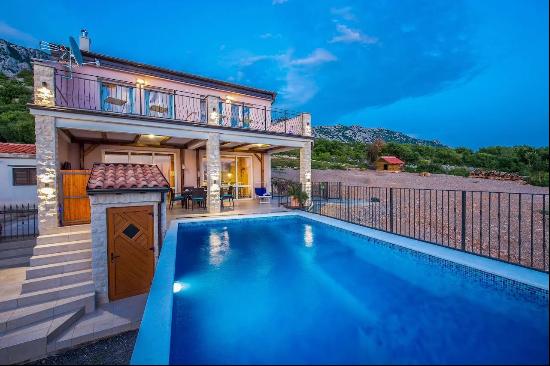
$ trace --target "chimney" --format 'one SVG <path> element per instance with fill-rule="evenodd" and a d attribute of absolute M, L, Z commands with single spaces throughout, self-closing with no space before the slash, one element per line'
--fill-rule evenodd
<path fill-rule="evenodd" d="M 79 46 L 80 50 L 85 51 L 90 51 L 91 41 L 89 37 L 88 36 L 88 32 L 86 29 L 82 29 L 80 33 Z"/>

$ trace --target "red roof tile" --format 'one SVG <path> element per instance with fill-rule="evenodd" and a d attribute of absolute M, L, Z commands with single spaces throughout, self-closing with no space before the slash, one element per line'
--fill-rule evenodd
<path fill-rule="evenodd" d="M 36 149 L 34 144 L 28 144 L 6 143 L 0 143 L 0 153 L 19 154 L 28 154 L 35 155 L 36 153 Z"/>
<path fill-rule="evenodd" d="M 398 158 L 394 156 L 381 156 L 380 159 L 382 159 L 388 163 L 391 164 L 404 164 L 404 162 Z"/>
<path fill-rule="evenodd" d="M 138 164 L 111 164 L 97 163 L 93 165 L 87 187 L 88 192 L 98 191 L 119 190 L 150 190 L 165 191 L 169 189 L 169 184 L 158 167 L 156 165 Z"/>

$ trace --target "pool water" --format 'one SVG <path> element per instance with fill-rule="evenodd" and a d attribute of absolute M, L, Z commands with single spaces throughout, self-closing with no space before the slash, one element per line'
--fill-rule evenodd
<path fill-rule="evenodd" d="M 548 299 L 534 296 L 527 290 L 510 291 L 479 279 L 480 273 L 468 275 L 429 257 L 301 217 L 273 218 L 179 225 L 178 233 L 170 357 L 170 363 L 413 363 L 548 363 Z"/>

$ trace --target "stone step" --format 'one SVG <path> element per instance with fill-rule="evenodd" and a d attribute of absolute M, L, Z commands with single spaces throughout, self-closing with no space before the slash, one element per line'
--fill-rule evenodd
<path fill-rule="evenodd" d="M 35 323 L 4 334 L 0 338 L 0 364 L 8 364 L 21 363 L 33 360 L 46 355 L 48 342 L 53 342 L 58 336 L 69 328 L 84 315 L 84 308 L 79 309 L 65 314 L 58 315 L 50 319 Z"/>
<path fill-rule="evenodd" d="M 75 284 L 57 287 L 49 289 L 22 294 L 15 298 L 5 299 L 0 299 L 0 311 L 4 311 L 52 301 L 75 296 L 90 292 L 94 292 L 94 284 L 92 280 Z"/>
<path fill-rule="evenodd" d="M 33 252 L 33 248 L 31 247 L 24 247 L 22 248 L 17 248 L 2 250 L 0 250 L 0 260 L 3 259 L 11 258 L 16 257 L 22 257 L 26 256 L 28 257 L 32 256 Z"/>
<path fill-rule="evenodd" d="M 34 247 L 33 254 L 36 256 L 50 254 L 65 252 L 81 250 L 87 249 L 91 249 L 91 239 L 85 239 L 83 240 L 79 240 L 67 242 L 51 244 L 41 244 Z"/>
<path fill-rule="evenodd" d="M 95 308 L 95 293 L 86 293 L 84 294 L 65 298 L 24 307 L 10 310 L 0 313 L 0 333 L 8 332 L 36 322 L 42 321 L 52 317 L 82 308 L 84 308 L 86 313 L 94 312 Z"/>
<path fill-rule="evenodd" d="M 64 286 L 81 282 L 86 282 L 92 280 L 92 269 L 85 269 L 85 270 L 59 274 L 26 280 L 22 284 L 21 293 L 30 293 L 34 291 L 38 291 L 56 287 Z"/>
<path fill-rule="evenodd" d="M 88 228 L 87 230 L 71 231 L 65 231 L 58 233 L 44 235 L 40 235 L 37 239 L 37 244 L 40 245 L 60 243 L 71 241 L 82 240 L 86 240 L 91 238 L 91 232 Z"/>
<path fill-rule="evenodd" d="M 81 259 L 73 261 L 69 261 L 52 264 L 31 267 L 27 269 L 26 274 L 26 279 L 28 280 L 42 277 L 46 277 L 58 274 L 62 274 L 67 273 L 89 269 L 91 269 L 91 259 L 87 258 L 88 259 Z"/>
<path fill-rule="evenodd" d="M 36 245 L 36 238 L 31 238 L 33 239 L 23 240 L 18 240 L 4 241 L 7 239 L 0 240 L 0 251 L 5 250 L 22 248 L 33 247 Z"/>
<path fill-rule="evenodd" d="M 74 251 L 57 253 L 41 255 L 35 255 L 30 258 L 30 266 L 32 267 L 65 262 L 78 260 L 83 259 L 91 259 L 91 249 L 86 249 L 84 250 L 78 250 Z"/>
<path fill-rule="evenodd" d="M 28 266 L 30 262 L 30 257 L 28 256 L 22 256 L 24 257 L 17 256 L 19 257 L 14 257 L 10 258 L 0 259 L 0 268 L 6 268 L 17 267 Z"/>

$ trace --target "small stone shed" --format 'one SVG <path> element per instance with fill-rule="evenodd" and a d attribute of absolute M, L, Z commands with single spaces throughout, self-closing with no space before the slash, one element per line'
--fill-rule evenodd
<path fill-rule="evenodd" d="M 377 171 L 383 171 L 398 172 L 402 171 L 405 162 L 394 156 L 381 156 L 381 157 L 377 159 L 375 163 L 375 167 Z"/>
<path fill-rule="evenodd" d="M 166 200 L 170 187 L 168 182 L 156 165 L 136 164 L 109 164 L 97 163 L 93 165 L 87 187 L 87 192 L 90 198 L 91 214 L 92 258 L 92 273 L 98 302 L 103 303 L 148 292 L 153 276 L 166 228 Z"/>

